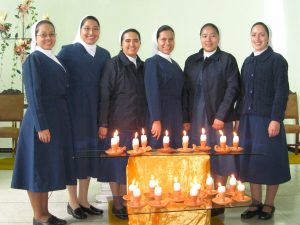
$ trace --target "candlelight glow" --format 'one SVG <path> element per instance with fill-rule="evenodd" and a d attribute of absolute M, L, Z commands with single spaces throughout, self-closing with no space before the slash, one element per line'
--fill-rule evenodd
<path fill-rule="evenodd" d="M 219 129 L 219 133 L 222 137 L 224 135 L 222 131 L 220 130 Z"/>
<path fill-rule="evenodd" d="M 235 132 L 232 133 L 234 134 L 232 135 L 237 136 L 237 133 Z"/>
<path fill-rule="evenodd" d="M 177 183 L 178 182 L 178 178 L 176 177 L 174 177 L 174 182 Z"/>
<path fill-rule="evenodd" d="M 205 130 L 206 129 L 202 128 L 202 134 L 205 134 Z"/>
<path fill-rule="evenodd" d="M 145 130 L 144 132 L 144 128 L 142 128 L 142 133 L 144 136 Z"/>
<path fill-rule="evenodd" d="M 118 136 L 118 131 L 117 129 L 114 133 L 114 137 Z"/>
<path fill-rule="evenodd" d="M 183 134 L 185 137 L 186 135 L 186 131 L 184 129 Z"/>
<path fill-rule="evenodd" d="M 136 184 L 135 183 L 135 179 L 132 180 L 132 185 Z"/>
<path fill-rule="evenodd" d="M 138 135 L 138 134 L 136 131 L 135 136 L 136 139 Z"/>
<path fill-rule="evenodd" d="M 168 136 L 168 130 L 165 131 L 165 136 Z"/>

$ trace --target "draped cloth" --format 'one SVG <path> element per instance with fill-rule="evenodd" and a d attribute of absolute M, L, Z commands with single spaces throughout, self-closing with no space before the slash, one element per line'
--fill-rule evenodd
<path fill-rule="evenodd" d="M 207 155 L 203 155 L 199 156 L 166 156 L 130 157 L 127 166 L 127 185 L 130 185 L 133 179 L 137 180 L 142 193 L 148 192 L 149 181 L 152 174 L 155 180 L 159 180 L 159 185 L 162 187 L 163 199 L 165 199 L 168 192 L 173 190 L 174 177 L 177 177 L 181 185 L 181 191 L 184 193 L 188 193 L 190 188 L 190 183 L 195 179 L 204 187 L 207 174 L 210 173 L 210 157 Z M 169 225 L 197 225 L 203 224 L 204 225 L 210 224 L 210 210 L 202 210 L 184 211 L 183 207 L 177 206 L 170 201 L 166 209 L 157 209 L 157 211 L 163 211 L 163 213 L 146 213 L 150 210 L 153 211 L 156 209 L 151 209 L 149 205 L 137 211 L 144 214 L 135 214 L 136 210 L 133 210 L 128 206 L 129 222 L 130 225 L 148 225 L 152 224 Z M 145 200 L 143 195 L 142 200 Z M 167 211 L 173 211 L 171 212 L 165 212 Z"/>

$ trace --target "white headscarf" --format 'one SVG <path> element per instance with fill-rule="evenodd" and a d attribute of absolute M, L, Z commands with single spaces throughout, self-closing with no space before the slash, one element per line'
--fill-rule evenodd
<path fill-rule="evenodd" d="M 96 52 L 96 44 L 90 45 L 86 43 L 82 40 L 80 32 L 81 32 L 81 25 L 84 19 L 85 19 L 90 15 L 85 15 L 87 16 L 84 16 L 81 20 L 79 24 L 75 38 L 73 42 L 73 44 L 78 43 L 82 44 L 83 46 L 90 55 L 94 57 Z"/>
<path fill-rule="evenodd" d="M 30 53 L 33 53 L 36 49 L 37 44 L 36 40 L 36 36 L 35 31 L 36 33 L 36 28 L 37 24 L 41 22 L 42 21 L 44 20 L 40 20 L 36 22 L 32 25 L 31 30 L 31 40 Z"/>
<path fill-rule="evenodd" d="M 157 55 L 155 54 L 159 55 L 167 60 L 172 63 L 172 61 L 170 55 L 168 55 L 159 51 L 158 46 L 157 37 L 157 33 L 159 29 L 162 25 L 160 26 L 153 32 L 152 36 L 153 52 L 152 50 L 153 55 Z"/>

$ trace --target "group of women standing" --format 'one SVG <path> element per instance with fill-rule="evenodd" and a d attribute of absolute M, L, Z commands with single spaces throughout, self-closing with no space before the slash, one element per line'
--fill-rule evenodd
<path fill-rule="evenodd" d="M 218 144 L 219 136 L 218 131 L 223 130 L 228 137 L 232 136 L 233 122 L 240 119 L 240 123 L 236 122 L 242 145 L 249 155 L 237 157 L 229 156 L 224 157 L 218 156 L 211 158 L 211 169 L 216 181 L 226 185 L 227 176 L 235 172 L 242 180 L 251 182 L 251 189 L 253 204 L 241 216 L 245 219 L 258 215 L 260 219 L 270 219 L 275 209 L 274 202 L 278 185 L 290 179 L 284 130 L 282 123 L 288 92 L 287 63 L 282 56 L 274 52 L 268 44 L 269 34 L 267 26 L 262 23 L 254 24 L 251 30 L 251 38 L 254 51 L 245 61 L 240 75 L 236 60 L 232 55 L 221 50 L 218 45 L 220 38 L 218 27 L 210 23 L 204 25 L 200 31 L 201 50 L 187 59 L 183 70 L 170 56 L 175 46 L 175 32 L 169 25 L 160 26 L 153 35 L 154 56 L 144 62 L 139 58 L 138 53 L 141 43 L 140 33 L 135 29 L 131 28 L 121 32 L 119 43 L 121 47 L 119 54 L 111 59 L 108 51 L 96 45 L 100 32 L 100 23 L 94 16 L 86 16 L 81 22 L 74 43 L 63 47 L 56 58 L 51 52 L 56 38 L 54 25 L 48 20 L 38 21 L 32 28 L 32 49 L 23 66 L 25 85 L 28 101 L 28 107 L 21 128 L 12 183 L 12 187 L 27 190 L 34 213 L 33 224 L 66 224 L 67 222 L 52 215 L 48 210 L 48 191 L 64 189 L 67 185 L 69 194 L 68 213 L 78 219 L 86 218 L 87 214 L 99 215 L 104 212 L 88 203 L 88 189 L 91 176 L 103 182 L 109 182 L 113 196 L 113 213 L 121 219 L 127 219 L 127 211 L 122 198 L 126 191 L 126 173 L 127 157 L 101 159 L 71 158 L 81 151 L 87 151 L 108 148 L 110 138 L 116 128 L 120 132 L 120 145 L 132 149 L 131 142 L 135 132 L 146 127 L 151 148 L 162 148 L 162 132 L 167 129 L 171 136 L 170 146 L 174 148 L 181 147 L 182 128 L 189 132 L 191 143 L 199 144 L 200 128 L 205 128 L 210 146 Z M 266 200 L 262 204 L 261 184 L 267 184 Z M 75 179 L 79 179 L 79 192 L 77 195 L 77 183 Z M 254 156 L 250 153 L 261 153 Z"/>

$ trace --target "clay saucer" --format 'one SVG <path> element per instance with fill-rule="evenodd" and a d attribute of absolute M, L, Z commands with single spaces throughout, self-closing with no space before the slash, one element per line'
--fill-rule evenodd
<path fill-rule="evenodd" d="M 146 151 L 141 148 L 137 151 L 135 150 L 131 150 L 127 151 L 128 154 L 134 156 L 141 155 L 145 153 Z"/>
<path fill-rule="evenodd" d="M 156 150 L 161 153 L 173 153 L 178 152 L 171 148 L 160 148 Z"/>
<path fill-rule="evenodd" d="M 148 192 L 144 193 L 145 197 L 152 199 L 154 198 L 154 193 L 153 193 Z"/>
<path fill-rule="evenodd" d="M 221 148 L 219 145 L 215 145 L 214 148 L 215 152 L 220 153 L 226 154 L 227 153 L 231 152 L 231 150 L 226 144 L 226 147 L 225 148 Z"/>
<path fill-rule="evenodd" d="M 126 194 L 125 196 L 124 194 L 122 198 L 127 201 L 131 201 L 132 197 L 131 195 Z"/>
<path fill-rule="evenodd" d="M 235 192 L 230 192 L 229 188 L 228 190 L 227 188 L 225 194 L 228 196 L 233 196 L 237 193 Z"/>
<path fill-rule="evenodd" d="M 183 153 L 187 153 L 195 151 L 191 148 L 178 148 L 177 151 Z"/>
<path fill-rule="evenodd" d="M 111 149 L 111 148 L 105 151 L 108 155 L 113 156 L 115 156 L 122 155 L 126 149 L 126 146 L 122 146 L 124 147 L 119 147 L 116 151 Z"/>
<path fill-rule="evenodd" d="M 229 147 L 232 152 L 240 152 L 244 150 L 244 148 L 240 147 Z"/>
<path fill-rule="evenodd" d="M 192 147 L 194 151 L 200 151 L 207 152 L 211 150 L 211 147 L 209 146 L 197 146 L 194 144 L 193 143 L 193 147 Z"/>
<path fill-rule="evenodd" d="M 202 199 L 207 197 L 208 195 L 208 193 L 204 191 L 200 191 L 198 195 L 199 198 Z"/>
<path fill-rule="evenodd" d="M 173 201 L 177 203 L 184 202 L 185 200 L 185 198 L 183 194 L 182 193 L 176 198 L 174 198 L 174 194 L 169 192 L 168 194 L 168 198 Z"/>
<path fill-rule="evenodd" d="M 147 202 L 145 201 L 140 201 L 138 205 L 137 205 L 132 201 L 128 202 L 127 204 L 130 208 L 137 209 L 145 207 L 147 204 Z"/>
<path fill-rule="evenodd" d="M 156 200 L 152 200 L 154 201 L 149 201 L 148 204 L 153 207 L 156 208 L 165 208 L 167 205 L 168 204 L 168 200 L 161 200 L 159 205 Z"/>
<path fill-rule="evenodd" d="M 212 199 L 212 203 L 213 202 L 219 205 L 226 205 L 231 203 L 232 202 L 231 198 L 227 197 L 226 196 L 223 202 L 221 199 L 222 198 L 218 198 L 216 197 Z"/>
<path fill-rule="evenodd" d="M 140 147 L 140 150 L 145 150 L 143 151 L 148 152 L 152 151 L 152 150 L 151 146 L 147 146 L 145 147 Z"/>
<path fill-rule="evenodd" d="M 184 202 L 184 203 L 186 206 L 195 207 L 199 206 L 203 204 L 203 202 L 197 199 L 197 201 L 196 202 L 191 200 L 192 199 L 186 199 Z"/>
<path fill-rule="evenodd" d="M 217 194 L 219 192 L 217 190 L 213 190 L 210 192 L 209 193 L 206 189 L 205 192 L 206 192 L 208 196 L 213 196 Z"/>
<path fill-rule="evenodd" d="M 252 198 L 250 196 L 244 195 L 244 198 L 243 199 L 239 199 L 238 200 L 237 195 L 236 195 L 232 197 L 232 200 L 237 201 L 235 202 L 243 203 L 251 201 Z"/>

